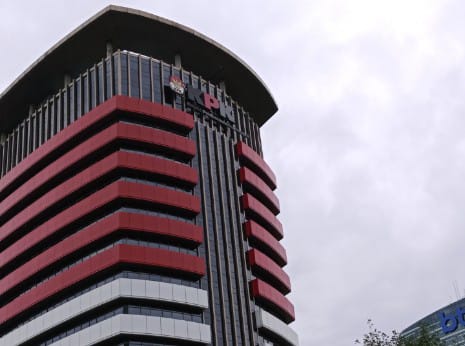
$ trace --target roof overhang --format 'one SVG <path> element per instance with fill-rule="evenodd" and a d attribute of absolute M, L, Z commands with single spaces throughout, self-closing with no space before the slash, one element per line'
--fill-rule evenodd
<path fill-rule="evenodd" d="M 128 8 L 110 5 L 95 15 L 61 40 L 37 60 L 8 87 L 0 96 L 0 132 L 9 132 L 26 116 L 30 105 L 37 105 L 64 87 L 64 75 L 75 76 L 106 56 L 106 43 L 110 41 L 114 49 L 125 49 L 173 63 L 175 54 L 181 54 L 183 68 L 193 72 L 214 83 L 225 82 L 228 94 L 249 112 L 261 127 L 277 110 L 277 106 L 269 90 L 254 70 L 232 52 L 213 40 L 194 30 L 169 20 L 144 12 Z"/>

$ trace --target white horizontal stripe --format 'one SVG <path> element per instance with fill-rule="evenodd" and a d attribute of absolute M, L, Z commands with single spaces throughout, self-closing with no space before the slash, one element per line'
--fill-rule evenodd
<path fill-rule="evenodd" d="M 122 334 L 126 335 L 149 336 L 195 342 L 205 344 L 209 344 L 211 340 L 210 326 L 194 322 L 160 317 L 121 314 L 98 323 L 60 340 L 49 346 L 72 346 L 76 345 L 83 346 L 91 346 Z"/>
<path fill-rule="evenodd" d="M 257 317 L 257 325 L 259 329 L 264 329 L 270 332 L 275 335 L 279 336 L 290 344 L 294 346 L 298 346 L 299 344 L 298 337 L 295 331 L 291 328 L 285 323 L 271 314 L 262 309 L 259 309 L 256 315 Z"/>
<path fill-rule="evenodd" d="M 168 302 L 196 307 L 204 309 L 208 308 L 208 297 L 206 291 L 195 288 L 167 283 L 145 280 L 141 280 L 120 278 L 81 295 L 20 326 L 4 336 L 0 340 L 0 346 L 8 346 L 19 345 L 69 320 L 119 298 L 124 298 L 143 299 Z"/>

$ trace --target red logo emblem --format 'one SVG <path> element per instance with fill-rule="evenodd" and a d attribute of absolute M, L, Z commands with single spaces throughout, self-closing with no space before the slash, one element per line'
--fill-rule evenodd
<path fill-rule="evenodd" d="M 178 77 L 175 76 L 171 76 L 169 81 L 169 85 L 171 89 L 172 90 L 176 93 L 180 95 L 183 95 L 185 91 L 185 85 L 183 81 Z"/>

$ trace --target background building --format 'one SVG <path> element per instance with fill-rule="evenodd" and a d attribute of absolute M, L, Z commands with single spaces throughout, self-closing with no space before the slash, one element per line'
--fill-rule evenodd
<path fill-rule="evenodd" d="M 422 325 L 426 327 L 429 332 L 435 334 L 446 346 L 451 345 L 458 346 L 465 345 L 465 297 L 425 317 L 404 330 L 400 335 L 407 337 L 417 335 Z"/>
<path fill-rule="evenodd" d="M 278 219 L 279 203 L 273 191 L 276 187 L 276 177 L 263 159 L 259 128 L 278 108 L 264 84 L 251 68 L 221 45 L 190 29 L 162 18 L 130 9 L 111 6 L 100 12 L 53 47 L 17 79 L 0 97 L 1 166 L 0 195 L 0 345 L 175 345 L 184 344 L 245 345 L 298 345 L 297 337 L 288 324 L 294 320 L 294 307 L 285 295 L 290 292 L 290 280 L 282 268 L 286 265 L 286 253 L 279 241 L 283 236 L 283 228 Z"/>

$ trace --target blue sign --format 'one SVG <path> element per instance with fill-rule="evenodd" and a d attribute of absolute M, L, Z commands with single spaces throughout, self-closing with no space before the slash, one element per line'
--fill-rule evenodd
<path fill-rule="evenodd" d="M 455 313 L 452 313 L 448 315 L 442 312 L 438 314 L 440 320 L 442 331 L 446 334 L 453 332 L 458 328 L 459 324 L 462 326 L 465 326 L 465 318 L 464 320 L 465 309 L 461 308 L 457 308 Z"/>

